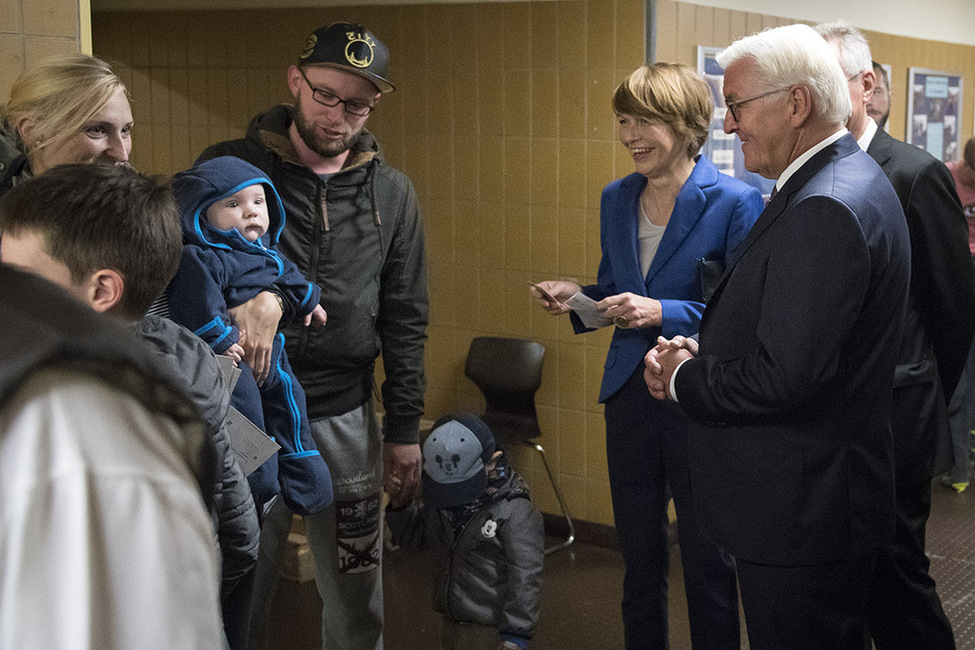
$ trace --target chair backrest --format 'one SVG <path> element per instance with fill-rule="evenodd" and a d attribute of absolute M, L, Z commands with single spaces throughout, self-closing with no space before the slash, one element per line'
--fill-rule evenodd
<path fill-rule="evenodd" d="M 486 409 L 483 418 L 497 438 L 504 440 L 527 440 L 541 435 L 537 420 L 534 396 L 541 383 L 544 346 L 531 340 L 499 337 L 477 337 L 472 340 L 465 366 L 465 375 L 476 384 L 485 397 Z"/>

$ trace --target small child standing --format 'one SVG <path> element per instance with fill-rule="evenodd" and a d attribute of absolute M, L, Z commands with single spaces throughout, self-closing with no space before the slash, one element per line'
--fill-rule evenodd
<path fill-rule="evenodd" d="M 541 514 L 530 500 L 525 482 L 510 466 L 502 450 L 497 450 L 491 430 L 479 417 L 463 413 L 441 418 L 423 444 L 422 502 L 399 499 L 395 484 L 390 486 L 392 498 L 385 512 L 394 542 L 407 549 L 418 550 L 433 544 L 443 550 L 436 571 L 434 609 L 443 615 L 442 648 L 460 650 L 497 650 L 503 648 L 527 648 L 538 621 L 544 552 L 544 534 Z"/>
<path fill-rule="evenodd" d="M 179 205 L 184 245 L 180 266 L 167 291 L 171 318 L 204 339 L 216 353 L 230 356 L 241 364 L 244 352 L 240 342 L 246 334 L 235 326 L 227 310 L 245 303 L 262 291 L 269 290 L 281 299 L 283 313 L 303 317 L 305 325 L 324 325 L 327 316 L 319 303 L 321 288 L 307 281 L 295 265 L 275 250 L 286 221 L 283 206 L 274 186 L 261 170 L 235 157 L 218 157 L 175 175 L 172 186 Z M 276 465 L 270 460 L 249 477 L 259 510 L 279 491 L 291 510 L 301 515 L 319 513 L 332 503 L 331 475 L 310 434 L 304 393 L 293 373 L 284 348 L 284 335 L 279 332 L 274 341 L 269 375 L 260 387 L 251 372 L 242 372 L 231 398 L 232 405 L 280 444 Z"/>

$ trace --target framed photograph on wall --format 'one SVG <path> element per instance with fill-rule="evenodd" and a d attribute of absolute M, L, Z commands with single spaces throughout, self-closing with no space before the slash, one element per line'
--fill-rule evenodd
<path fill-rule="evenodd" d="M 711 89 L 714 108 L 710 125 L 708 138 L 701 150 L 701 154 L 710 159 L 720 171 L 742 180 L 758 189 L 767 197 L 770 193 L 775 182 L 744 169 L 744 160 L 739 139 L 734 134 L 726 134 L 723 129 L 725 116 L 727 109 L 724 102 L 723 85 L 724 70 L 718 65 L 715 56 L 724 48 L 702 46 L 698 46 L 697 70 L 707 82 Z"/>
<path fill-rule="evenodd" d="M 905 127 L 906 141 L 927 151 L 943 162 L 955 160 L 960 156 L 961 136 L 961 103 L 963 96 L 963 81 L 961 75 L 941 71 L 911 67 L 909 73 L 907 123 Z"/>

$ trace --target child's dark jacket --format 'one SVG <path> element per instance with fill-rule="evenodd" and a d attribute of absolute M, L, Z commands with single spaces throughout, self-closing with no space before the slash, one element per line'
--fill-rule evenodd
<path fill-rule="evenodd" d="M 311 312 L 320 301 L 320 288 L 306 280 L 295 264 L 276 251 L 277 243 L 285 224 L 285 213 L 276 190 L 261 170 L 238 158 L 224 156 L 207 161 L 173 177 L 173 188 L 179 205 L 184 247 L 180 267 L 168 290 L 169 307 L 173 319 L 189 328 L 206 341 L 217 354 L 221 353 L 239 340 L 239 332 L 226 311 L 246 302 L 264 290 L 271 289 L 283 298 L 287 314 L 303 316 Z M 205 210 L 218 201 L 254 184 L 262 184 L 266 194 L 269 222 L 268 232 L 257 242 L 249 242 L 236 230 L 222 231 L 207 222 Z"/>
<path fill-rule="evenodd" d="M 501 636 L 514 636 L 528 640 L 534 635 L 539 613 L 544 555 L 544 532 L 541 514 L 530 500 L 525 482 L 510 468 L 510 475 L 491 500 L 478 510 L 456 534 L 446 512 L 415 501 L 401 510 L 387 508 L 386 517 L 395 542 L 405 548 L 416 550 L 432 545 L 441 549 L 442 555 L 436 569 L 434 608 L 450 620 L 497 627 Z"/>

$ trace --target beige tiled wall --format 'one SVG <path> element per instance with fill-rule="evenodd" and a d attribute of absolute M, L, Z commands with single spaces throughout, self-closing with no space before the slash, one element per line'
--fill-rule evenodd
<path fill-rule="evenodd" d="M 349 9 L 94 14 L 94 52 L 116 62 L 132 93 L 135 120 L 133 162 L 140 169 L 168 174 L 186 167 L 208 143 L 240 135 L 253 115 L 274 102 L 288 99 L 284 74 L 310 30 L 335 20 L 361 20 L 389 45 L 392 55 L 390 75 L 399 90 L 384 97 L 367 125 L 378 135 L 390 162 L 406 171 L 417 186 L 426 218 L 432 309 L 427 362 L 427 418 L 458 408 L 480 410 L 478 390 L 463 375 L 462 366 L 470 340 L 477 335 L 532 337 L 547 346 L 544 377 L 538 399 L 544 446 L 574 515 L 593 522 L 612 523 L 601 411 L 596 401 L 609 331 L 576 337 L 565 319 L 551 319 L 530 305 L 526 281 L 563 277 L 591 282 L 599 259 L 598 201 L 602 186 L 631 169 L 616 143 L 609 97 L 618 80 L 643 62 L 644 0 L 569 0 L 540 2 L 356 7 Z M 557 505 L 537 457 L 526 448 L 516 451 L 516 464 L 525 473 L 543 510 L 557 513 Z"/>
<path fill-rule="evenodd" d="M 9 97 L 10 86 L 19 74 L 34 61 L 53 54 L 79 51 L 81 47 L 80 3 L 89 0 L 0 0 L 0 102 L 5 103 Z"/>

